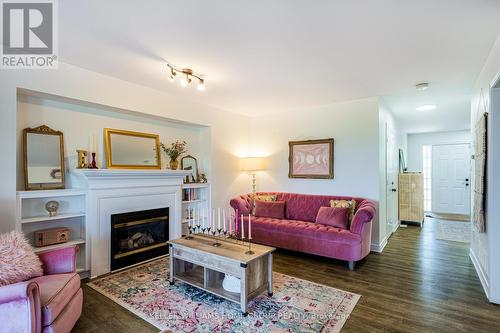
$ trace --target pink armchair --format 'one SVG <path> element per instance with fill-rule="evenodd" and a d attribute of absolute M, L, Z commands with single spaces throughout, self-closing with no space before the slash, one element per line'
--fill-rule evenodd
<path fill-rule="evenodd" d="M 76 322 L 81 315 L 83 298 L 79 275 L 75 272 L 77 247 L 73 246 L 44 252 L 37 254 L 43 263 L 44 275 L 30 280 L 0 287 L 0 333 L 51 333 L 70 332 Z"/>

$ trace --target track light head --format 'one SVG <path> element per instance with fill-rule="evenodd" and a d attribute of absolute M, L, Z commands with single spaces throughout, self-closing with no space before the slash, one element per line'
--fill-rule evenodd
<path fill-rule="evenodd" d="M 197 88 L 200 91 L 204 91 L 205 89 L 204 80 L 202 79 L 200 79 L 198 83 Z"/>

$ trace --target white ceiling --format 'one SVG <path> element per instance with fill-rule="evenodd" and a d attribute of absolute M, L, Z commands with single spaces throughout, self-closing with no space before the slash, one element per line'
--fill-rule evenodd
<path fill-rule="evenodd" d="M 290 112 L 345 100 L 374 96 L 384 96 L 396 115 L 410 132 L 456 127 L 467 126 L 468 94 L 500 30 L 500 0 L 367 0 L 361 1 L 339 0 L 226 1 L 158 0 L 139 1 L 109 0 L 59 0 L 60 55 L 62 61 L 181 96 L 230 111 L 251 115 L 260 115 L 272 112 Z M 190 67 L 206 76 L 206 91 L 199 93 L 195 87 L 183 88 L 168 81 L 165 64 L 167 60 L 180 67 Z M 416 113 L 414 106 L 421 103 L 438 103 L 438 109 L 430 113 Z M 420 81 L 432 82 L 426 98 L 412 87 Z"/>

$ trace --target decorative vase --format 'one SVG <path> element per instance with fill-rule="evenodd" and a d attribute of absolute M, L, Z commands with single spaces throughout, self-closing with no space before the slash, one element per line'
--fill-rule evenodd
<path fill-rule="evenodd" d="M 179 166 L 179 162 L 176 158 L 175 160 L 170 160 L 169 165 L 170 165 L 170 169 L 173 170 L 177 170 Z"/>

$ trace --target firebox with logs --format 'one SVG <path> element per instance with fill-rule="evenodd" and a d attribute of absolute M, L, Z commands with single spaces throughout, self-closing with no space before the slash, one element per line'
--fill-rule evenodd
<path fill-rule="evenodd" d="M 167 242 L 169 238 L 168 223 L 168 208 L 162 208 L 150 210 L 129 212 L 111 215 L 111 270 L 115 270 L 145 261 L 168 253 L 168 249 Z"/>

